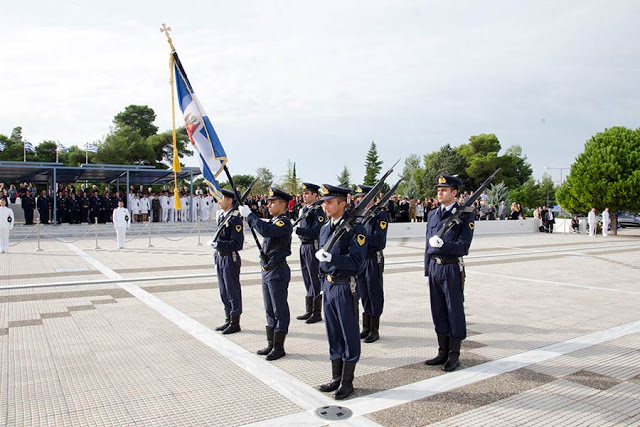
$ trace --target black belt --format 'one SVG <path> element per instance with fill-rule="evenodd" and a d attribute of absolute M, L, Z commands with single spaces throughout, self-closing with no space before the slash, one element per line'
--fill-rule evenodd
<path fill-rule="evenodd" d="M 356 278 L 353 276 L 340 276 L 328 275 L 324 277 L 326 278 L 326 280 L 331 283 L 350 283 L 352 278 Z"/>
<path fill-rule="evenodd" d="M 316 242 L 316 240 L 301 240 L 301 244 L 315 244 Z"/>
<path fill-rule="evenodd" d="M 448 258 L 442 257 L 438 257 L 432 256 L 431 259 L 435 261 L 438 264 L 458 264 L 460 260 L 456 257 L 446 257 Z"/>
<path fill-rule="evenodd" d="M 261 266 L 262 271 L 266 271 L 265 272 L 274 270 L 281 267 L 287 266 L 287 264 L 288 263 L 284 262 L 279 264 L 268 266 Z"/>
<path fill-rule="evenodd" d="M 224 252 L 219 251 L 217 252 L 221 257 L 232 256 L 237 256 L 237 252 Z"/>

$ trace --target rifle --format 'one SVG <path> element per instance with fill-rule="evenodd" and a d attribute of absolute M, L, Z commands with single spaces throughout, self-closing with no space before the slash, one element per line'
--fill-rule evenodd
<path fill-rule="evenodd" d="M 396 191 L 398 187 L 402 180 L 402 177 L 380 200 L 379 202 L 367 210 L 363 216 L 362 222 L 364 226 L 365 225 L 375 218 L 380 211 L 384 208 L 389 200 Z"/>
<path fill-rule="evenodd" d="M 481 194 L 486 188 L 490 182 L 501 169 L 499 167 L 492 175 L 488 177 L 465 203 L 464 205 L 459 208 L 453 208 L 451 212 L 452 214 L 437 232 L 436 235 L 441 238 L 455 226 L 462 222 L 462 214 L 467 213 L 474 212 L 473 203 L 479 198 Z"/>
<path fill-rule="evenodd" d="M 310 211 L 316 210 L 320 208 L 323 202 L 322 200 L 317 200 L 312 204 L 310 205 L 308 210 L 302 215 L 298 216 L 300 217 L 291 225 L 294 227 L 298 224 L 304 219 L 312 212 Z"/>
<path fill-rule="evenodd" d="M 344 234 L 352 230 L 354 224 L 358 219 L 363 217 L 367 211 L 367 207 L 375 198 L 384 184 L 384 180 L 393 172 L 393 169 L 400 160 L 398 160 L 381 178 L 378 182 L 367 194 L 357 206 L 351 211 L 346 219 L 342 220 L 340 224 L 330 237 L 323 247 L 322 249 L 329 252 L 333 246 L 337 243 Z"/>
<path fill-rule="evenodd" d="M 259 178 L 256 178 L 248 187 L 242 195 L 239 202 L 235 203 L 234 204 L 230 212 L 227 216 L 219 226 L 213 238 L 213 241 L 217 241 L 222 231 L 229 226 L 230 220 L 232 216 L 239 216 L 239 211 L 238 213 L 237 207 L 245 201 L 249 194 L 252 188 L 255 184 Z"/>

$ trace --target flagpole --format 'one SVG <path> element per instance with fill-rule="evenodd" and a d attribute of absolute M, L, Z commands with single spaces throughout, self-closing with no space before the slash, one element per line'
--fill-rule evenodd
<path fill-rule="evenodd" d="M 59 159 L 58 155 L 59 149 L 58 142 L 56 145 L 56 162 L 57 164 Z"/>
<path fill-rule="evenodd" d="M 85 149 L 86 159 L 85 163 L 88 164 L 88 143 L 85 143 Z"/>
<path fill-rule="evenodd" d="M 26 141 L 23 140 L 23 162 L 26 162 Z"/>

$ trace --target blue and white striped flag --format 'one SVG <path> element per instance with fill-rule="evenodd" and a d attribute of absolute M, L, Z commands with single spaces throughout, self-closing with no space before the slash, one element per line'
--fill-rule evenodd
<path fill-rule="evenodd" d="M 209 118 L 194 92 L 176 52 L 173 51 L 174 66 L 179 105 L 183 113 L 185 124 L 191 143 L 195 149 L 203 176 L 213 196 L 219 200 L 223 197 L 216 178 L 222 171 L 227 161 L 227 156 Z"/>
<path fill-rule="evenodd" d="M 88 142 L 87 144 L 86 142 L 86 150 L 87 152 L 96 153 L 98 152 L 98 148 L 97 146 L 93 144 Z"/>
<path fill-rule="evenodd" d="M 5 143 L 0 142 L 0 151 L 5 151 L 3 150 L 7 147 L 3 144 Z"/>
<path fill-rule="evenodd" d="M 24 143 L 24 149 L 27 151 L 35 152 L 35 149 L 31 143 L 25 140 Z"/>
<path fill-rule="evenodd" d="M 62 144 L 58 142 L 57 143 L 57 147 L 58 151 L 63 152 L 68 152 L 68 148 L 67 148 Z"/>

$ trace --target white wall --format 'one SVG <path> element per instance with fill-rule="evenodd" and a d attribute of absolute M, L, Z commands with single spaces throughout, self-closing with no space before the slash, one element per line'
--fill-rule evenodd
<path fill-rule="evenodd" d="M 524 220 L 512 220 L 476 221 L 475 224 L 474 235 L 507 234 L 534 233 L 538 231 L 538 221 L 532 218 Z M 387 238 L 422 237 L 426 236 L 426 224 L 424 223 L 390 223 Z"/>

